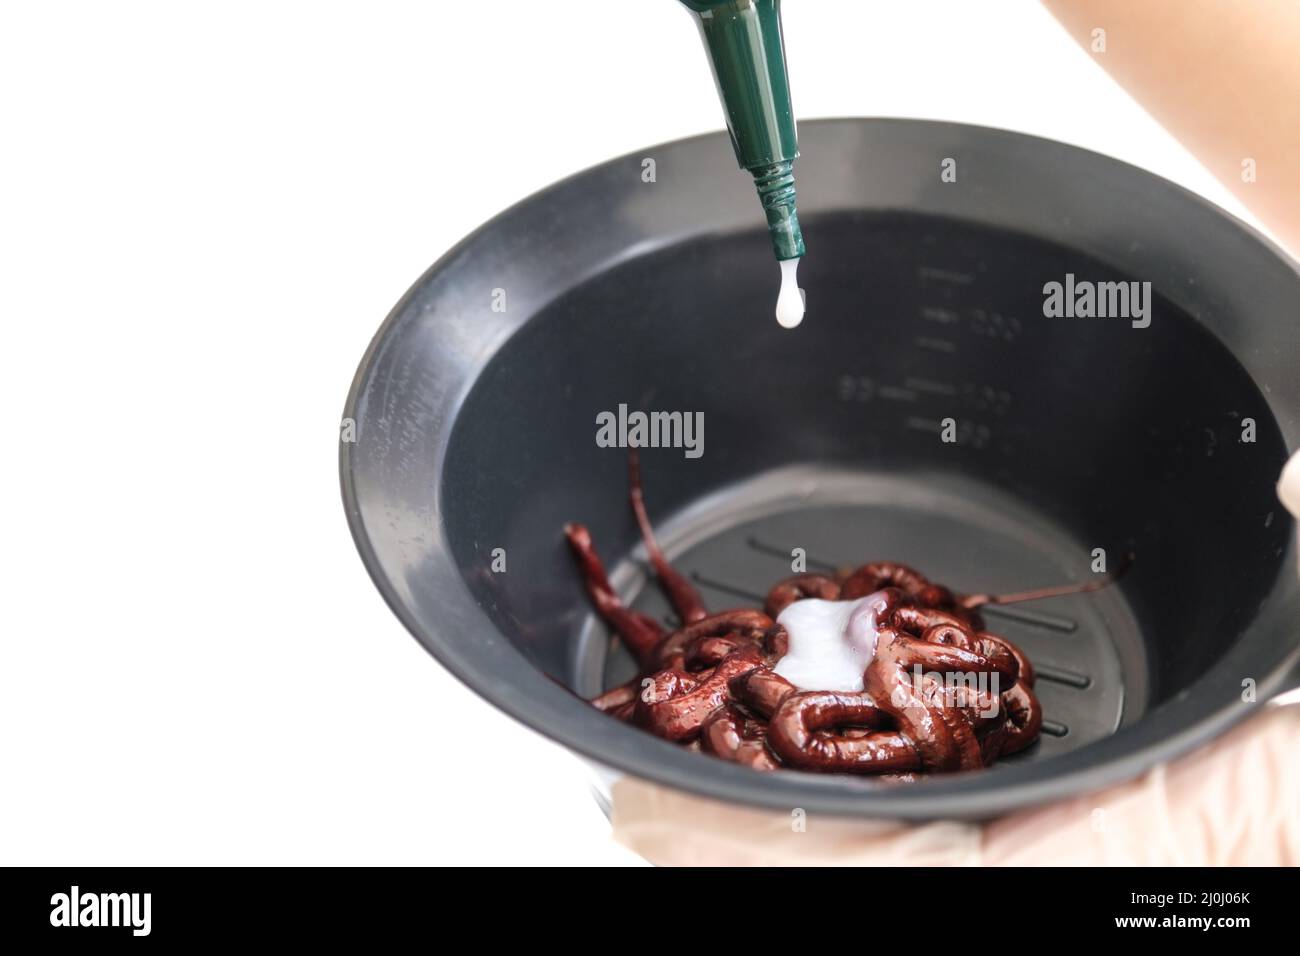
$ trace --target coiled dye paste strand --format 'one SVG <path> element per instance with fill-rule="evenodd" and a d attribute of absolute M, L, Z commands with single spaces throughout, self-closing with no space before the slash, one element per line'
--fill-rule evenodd
<path fill-rule="evenodd" d="M 821 772 L 887 775 L 892 778 L 977 769 L 1035 743 L 1042 727 L 1042 709 L 1033 690 L 1034 671 L 1027 657 L 1012 643 L 984 629 L 980 606 L 1097 590 L 1110 580 L 1008 595 L 957 595 L 907 565 L 880 561 L 835 574 L 799 574 L 777 582 L 768 592 L 763 609 L 739 608 L 710 614 L 696 588 L 663 557 L 646 512 L 635 450 L 629 464 L 630 500 L 655 574 L 682 624 L 670 632 L 652 618 L 625 607 L 612 588 L 588 530 L 577 523 L 564 528 L 594 608 L 621 639 L 641 667 L 637 677 L 594 698 L 594 707 L 661 737 L 758 770 L 792 769 Z M 789 646 L 789 633 L 776 619 L 794 603 L 802 600 L 848 601 L 870 597 L 875 640 L 857 691 L 799 688 L 776 671 Z M 954 684 L 941 676 L 955 673 L 978 679 Z"/>

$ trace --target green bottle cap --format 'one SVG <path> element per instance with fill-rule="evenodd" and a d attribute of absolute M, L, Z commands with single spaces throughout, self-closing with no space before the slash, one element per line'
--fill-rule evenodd
<path fill-rule="evenodd" d="M 739 164 L 752 174 L 764 211 L 777 260 L 802 257 L 805 251 L 796 209 L 793 161 L 798 155 L 796 127 L 790 100 L 780 16 L 780 0 L 680 0 L 696 16 L 726 116 L 728 128 Z"/>

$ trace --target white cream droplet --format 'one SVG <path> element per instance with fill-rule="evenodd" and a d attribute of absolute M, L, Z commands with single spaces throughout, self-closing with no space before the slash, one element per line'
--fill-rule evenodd
<path fill-rule="evenodd" d="M 797 269 L 800 261 L 799 257 L 780 261 L 782 277 L 776 308 L 776 316 L 779 326 L 788 329 L 796 328 L 801 322 L 805 311 L 804 295 L 797 283 Z"/>
<path fill-rule="evenodd" d="M 774 671 L 802 690 L 823 690 L 855 692 L 863 690 L 863 672 L 874 656 L 878 637 L 877 618 L 888 606 L 887 598 L 881 591 L 856 600 L 832 601 L 808 598 L 796 601 L 782 611 L 776 620 L 786 629 L 789 640 L 787 653 L 777 664 Z"/>

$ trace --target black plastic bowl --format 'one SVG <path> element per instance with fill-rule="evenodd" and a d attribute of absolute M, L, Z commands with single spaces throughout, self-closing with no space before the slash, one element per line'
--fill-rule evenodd
<path fill-rule="evenodd" d="M 346 512 L 365 564 L 393 610 L 432 654 L 482 696 L 526 724 L 601 763 L 656 782 L 740 803 L 868 816 L 983 817 L 1122 780 L 1211 738 L 1296 682 L 1300 615 L 1293 522 L 1275 498 L 1274 481 L 1300 436 L 1300 274 L 1265 240 L 1196 196 L 1136 168 L 1068 146 L 996 130 L 916 121 L 836 120 L 801 125 L 800 208 L 810 252 L 800 271 L 809 314 L 797 332 L 782 331 L 771 317 L 779 278 L 753 200 L 721 134 L 658 146 L 581 173 L 513 207 L 468 238 L 422 277 L 385 322 L 361 364 L 345 412 L 358 429 L 340 455 Z M 1039 668 L 1046 733 L 1030 752 L 987 771 L 891 786 L 856 777 L 756 772 L 678 748 L 596 712 L 561 684 L 587 697 L 627 675 L 629 664 L 591 613 L 560 529 L 569 520 L 588 524 L 624 592 L 654 614 L 667 608 L 645 581 L 626 498 L 625 451 L 596 445 L 596 415 L 619 407 L 705 413 L 703 457 L 670 448 L 645 452 L 647 499 L 670 556 L 696 576 L 712 609 L 755 604 L 803 547 L 812 566 L 904 560 L 961 592 L 1018 590 L 1088 577 L 1094 549 L 1137 560 L 1118 588 L 989 613 L 991 626 L 1024 646 Z M 1071 274 L 1084 281 L 1151 281 L 1155 300 L 1148 329 L 1121 318 L 1045 318 L 1043 285 Z M 941 162 L 957 159 L 958 181 L 941 182 Z M 657 182 L 642 182 L 642 158 L 656 159 Z M 956 421 L 958 441 L 940 441 L 943 419 Z M 504 549 L 506 572 L 491 570 L 494 549 Z"/>

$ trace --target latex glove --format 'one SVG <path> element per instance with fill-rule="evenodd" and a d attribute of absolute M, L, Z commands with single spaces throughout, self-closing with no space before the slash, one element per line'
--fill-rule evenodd
<path fill-rule="evenodd" d="M 939 822 L 917 825 L 807 815 L 802 832 L 796 832 L 789 812 L 758 810 L 727 805 L 626 778 L 613 786 L 614 838 L 651 862 L 662 865 L 771 865 L 816 864 L 878 866 L 937 865 L 1300 865 L 1300 763 L 1293 758 L 1300 744 L 1300 707 L 1261 706 L 1264 712 L 1200 750 L 1124 785 L 990 823 Z"/>

